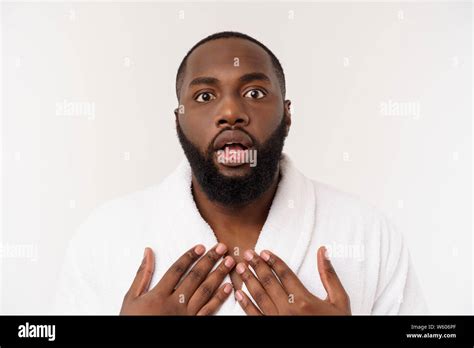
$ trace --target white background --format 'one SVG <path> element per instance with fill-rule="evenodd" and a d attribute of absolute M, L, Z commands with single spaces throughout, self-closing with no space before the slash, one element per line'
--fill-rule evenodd
<path fill-rule="evenodd" d="M 237 30 L 253 36 L 268 46 L 282 62 L 287 77 L 287 97 L 293 101 L 293 123 L 285 150 L 306 175 L 362 197 L 388 214 L 406 237 L 416 269 L 432 313 L 464 314 L 473 312 L 472 215 L 472 4 L 467 2 L 425 3 L 225 3 L 143 3 L 121 2 L 85 3 L 2 3 L 2 175 L 1 314 L 48 313 L 66 243 L 79 225 L 94 208 L 105 201 L 158 182 L 172 170 L 183 157 L 175 132 L 173 110 L 177 105 L 174 90 L 175 73 L 180 61 L 190 47 L 201 38 L 220 30 Z M 418 115 L 383 114 L 380 104 L 390 102 L 419 105 Z M 58 113 L 57 106 L 65 101 L 95 108 L 92 116 L 84 112 L 68 116 Z"/>

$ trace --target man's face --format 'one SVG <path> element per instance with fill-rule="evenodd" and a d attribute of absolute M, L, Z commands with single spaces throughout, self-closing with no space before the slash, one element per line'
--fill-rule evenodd
<path fill-rule="evenodd" d="M 201 45 L 188 57 L 180 94 L 180 102 L 181 112 L 176 111 L 176 121 L 181 143 L 190 162 L 195 175 L 204 160 L 213 163 L 217 175 L 224 179 L 244 179 L 257 174 L 259 170 L 270 170 L 269 166 L 276 167 L 261 156 L 279 157 L 284 139 L 289 129 L 291 122 L 289 110 L 290 101 L 283 102 L 280 86 L 269 55 L 259 46 L 247 40 L 232 38 L 214 40 Z M 224 161 L 218 156 L 228 148 L 240 151 L 241 144 L 248 152 L 257 150 L 256 168 L 252 168 L 251 163 L 235 164 Z M 189 150 L 197 150 L 203 158 L 191 160 Z M 229 142 L 236 142 L 240 144 L 225 145 Z M 272 151 L 269 146 L 278 148 Z M 268 168 L 258 168 L 266 165 Z"/>

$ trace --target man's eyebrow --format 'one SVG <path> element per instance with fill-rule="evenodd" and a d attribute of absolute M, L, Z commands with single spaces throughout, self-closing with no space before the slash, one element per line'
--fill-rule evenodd
<path fill-rule="evenodd" d="M 211 77 L 198 77 L 194 79 L 189 83 L 190 88 L 192 86 L 204 84 L 212 85 L 216 85 L 220 82 L 219 81 L 217 78 Z"/>
<path fill-rule="evenodd" d="M 248 73 L 243 75 L 239 78 L 239 82 L 246 83 L 254 81 L 262 81 L 271 82 L 270 78 L 265 74 L 260 72 L 251 72 L 253 73 Z M 204 76 L 202 77 L 198 77 L 193 79 L 189 84 L 190 88 L 192 86 L 204 84 L 211 85 L 216 85 L 220 82 L 217 78 Z"/>
<path fill-rule="evenodd" d="M 263 73 L 257 72 L 253 72 L 244 75 L 239 78 L 239 81 L 243 83 L 246 83 L 254 81 L 262 81 L 271 82 L 270 78 L 265 74 Z"/>

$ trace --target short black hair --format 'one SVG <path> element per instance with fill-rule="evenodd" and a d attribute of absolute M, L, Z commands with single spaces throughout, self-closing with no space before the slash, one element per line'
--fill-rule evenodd
<path fill-rule="evenodd" d="M 269 49 L 263 44 L 257 40 L 245 34 L 239 32 L 229 31 L 223 31 L 210 35 L 196 43 L 188 52 L 183 59 L 179 66 L 176 77 L 176 85 L 175 85 L 177 97 L 179 101 L 180 92 L 182 85 L 187 60 L 191 53 L 198 47 L 202 45 L 207 42 L 223 38 L 237 38 L 247 40 L 256 44 L 265 50 L 270 57 L 277 77 L 279 82 L 282 95 L 285 100 L 286 88 L 285 77 L 283 69 L 277 57 L 273 53 L 270 49 Z"/>

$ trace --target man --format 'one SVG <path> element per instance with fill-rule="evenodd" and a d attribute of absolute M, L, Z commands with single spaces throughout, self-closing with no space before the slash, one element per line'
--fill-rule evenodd
<path fill-rule="evenodd" d="M 285 77 L 279 61 L 267 47 L 249 36 L 234 32 L 221 32 L 201 40 L 188 53 L 178 69 L 176 88 L 179 105 L 175 112 L 177 134 L 187 159 L 161 184 L 103 205 L 83 224 L 70 245 L 59 289 L 56 311 L 61 313 L 110 314 L 171 314 L 326 315 L 424 313 L 426 308 L 403 240 L 386 218 L 376 210 L 355 198 L 323 184 L 308 179 L 299 172 L 282 150 L 291 125 L 290 101 L 285 99 Z M 134 269 L 141 250 L 145 250 L 138 272 Z"/>

